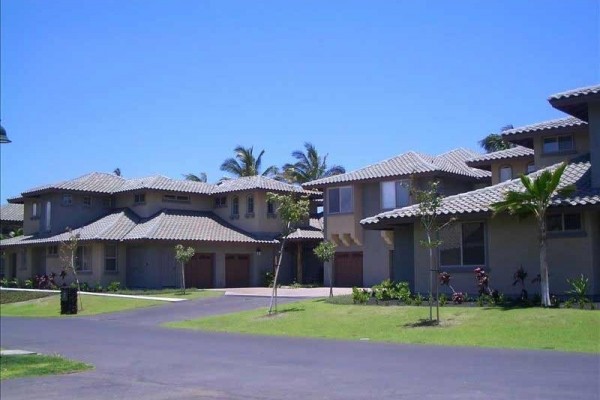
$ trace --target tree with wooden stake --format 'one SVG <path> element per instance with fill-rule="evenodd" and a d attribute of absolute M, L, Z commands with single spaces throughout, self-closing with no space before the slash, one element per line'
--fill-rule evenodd
<path fill-rule="evenodd" d="M 329 263 L 329 278 L 330 288 L 329 297 L 333 297 L 333 266 L 330 262 L 334 259 L 336 247 L 337 247 L 335 243 L 327 241 L 323 241 L 317 246 L 313 249 L 313 252 L 320 261 L 324 263 Z"/>
<path fill-rule="evenodd" d="M 68 238 L 60 242 L 59 249 L 59 258 L 63 268 L 60 274 L 60 276 L 64 279 L 69 271 L 73 273 L 77 287 L 77 291 L 80 292 L 81 290 L 80 284 L 77 273 L 77 254 L 78 244 L 80 236 L 74 233 L 71 228 L 67 227 L 66 230 L 68 233 Z M 79 310 L 83 310 L 82 300 L 82 296 L 78 296 L 79 300 Z"/>
<path fill-rule="evenodd" d="M 176 261 L 180 264 L 181 270 L 182 291 L 184 295 L 186 294 L 185 271 L 185 264 L 187 264 L 195 254 L 195 249 L 191 247 L 184 248 L 184 245 L 179 244 L 175 246 L 175 257 Z"/>
<path fill-rule="evenodd" d="M 547 248 L 546 241 L 547 231 L 546 220 L 547 210 L 551 203 L 554 196 L 557 195 L 567 196 L 574 191 L 574 187 L 570 185 L 560 188 L 560 181 L 567 164 L 563 163 L 553 171 L 549 170 L 545 170 L 534 178 L 526 175 L 521 175 L 520 179 L 524 189 L 520 190 L 510 190 L 504 195 L 504 200 L 490 205 L 494 211 L 494 215 L 506 211 L 510 214 L 522 217 L 533 216 L 537 219 L 537 224 L 539 241 L 540 263 L 540 277 L 542 305 L 547 307 L 551 305 L 549 286 L 548 271 Z"/>
<path fill-rule="evenodd" d="M 439 185 L 439 181 L 431 181 L 427 189 L 414 191 L 415 198 L 418 203 L 418 215 L 422 226 L 425 231 L 426 240 L 420 240 L 420 244 L 429 250 L 430 287 L 429 292 L 429 320 L 433 322 L 433 301 L 435 297 L 436 309 L 436 320 L 439 324 L 439 279 L 438 281 L 439 269 L 438 262 L 434 263 L 434 250 L 438 248 L 442 243 L 438 238 L 438 233 L 452 222 L 453 218 L 441 225 L 439 219 L 439 209 L 442 203 L 443 197 L 438 191 Z"/>
<path fill-rule="evenodd" d="M 272 294 L 268 314 L 277 313 L 277 291 L 279 271 L 282 261 L 284 248 L 287 237 L 292 231 L 295 226 L 309 216 L 309 200 L 305 197 L 301 197 L 290 194 L 278 194 L 269 192 L 267 195 L 267 201 L 277 204 L 277 212 L 284 224 L 284 231 L 281 237 L 280 248 L 277 255 L 277 263 L 274 277 Z"/>

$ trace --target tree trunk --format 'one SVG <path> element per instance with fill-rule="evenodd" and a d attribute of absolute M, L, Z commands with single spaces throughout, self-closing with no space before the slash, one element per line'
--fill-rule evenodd
<path fill-rule="evenodd" d="M 432 296 L 433 290 L 433 250 L 431 246 L 431 237 L 429 232 L 427 232 L 427 237 L 429 252 L 429 268 L 430 272 L 429 293 L 429 320 L 432 321 L 433 319 L 433 294 Z"/>
<path fill-rule="evenodd" d="M 540 273 L 541 293 L 541 297 L 542 305 L 546 307 L 551 306 L 549 290 L 548 262 L 547 259 L 546 232 L 545 216 L 541 217 L 539 225 L 540 233 L 540 241 L 539 245 L 540 255 Z"/>
<path fill-rule="evenodd" d="M 268 314 L 272 314 L 273 312 L 277 312 L 277 286 L 278 276 L 283 256 L 285 241 L 287 234 L 282 240 L 279 252 L 277 265 L 276 267 L 275 274 L 273 282 L 273 287 Z"/>
<path fill-rule="evenodd" d="M 80 284 L 76 270 L 75 261 L 75 254 L 76 250 L 72 251 L 71 252 L 71 268 L 73 272 L 76 281 L 78 293 L 78 297 L 80 305 L 80 310 L 83 310 L 82 299 L 82 295 L 78 292 L 81 292 L 80 285 Z"/>
<path fill-rule="evenodd" d="M 330 260 L 329 263 L 329 268 L 330 276 L 329 274 L 330 288 L 329 297 L 332 298 L 333 296 L 333 260 Z"/>
<path fill-rule="evenodd" d="M 185 273 L 185 266 L 183 262 L 180 262 L 181 266 L 182 280 L 182 290 L 184 295 L 186 294 L 186 290 Z"/>
<path fill-rule="evenodd" d="M 303 283 L 303 275 L 302 254 L 302 243 L 298 241 L 297 246 L 297 272 L 296 281 L 299 285 Z"/>

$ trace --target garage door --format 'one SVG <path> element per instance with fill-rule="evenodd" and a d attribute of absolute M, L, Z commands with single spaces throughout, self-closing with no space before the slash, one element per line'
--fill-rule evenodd
<path fill-rule="evenodd" d="M 340 287 L 354 287 L 352 286 L 362 287 L 363 283 L 363 256 L 362 252 L 350 252 L 348 253 L 336 253 L 334 260 L 334 285 Z"/>
<path fill-rule="evenodd" d="M 246 287 L 250 286 L 250 255 L 237 255 L 226 255 L 225 269 L 226 271 L 226 287 L 230 288 L 237 287 Z"/>
<path fill-rule="evenodd" d="M 213 254 L 207 253 L 196 253 L 186 265 L 185 271 L 186 287 L 191 288 L 213 288 Z"/>

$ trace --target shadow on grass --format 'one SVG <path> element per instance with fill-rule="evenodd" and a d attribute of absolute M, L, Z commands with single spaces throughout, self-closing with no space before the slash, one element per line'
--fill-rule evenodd
<path fill-rule="evenodd" d="M 439 322 L 437 320 L 421 319 L 417 321 L 418 322 L 404 324 L 403 326 L 406 327 L 414 328 L 423 327 L 436 327 L 440 326 Z"/>

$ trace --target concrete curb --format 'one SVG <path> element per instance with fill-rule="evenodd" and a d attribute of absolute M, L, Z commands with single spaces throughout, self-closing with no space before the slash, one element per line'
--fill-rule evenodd
<path fill-rule="evenodd" d="M 86 292 L 82 291 L 78 293 L 83 295 L 100 296 L 112 297 L 151 300 L 170 302 L 175 302 L 188 301 L 188 299 L 183 299 L 160 297 L 148 296 L 130 295 L 103 293 Z M 61 290 L 52 290 L 32 289 L 8 288 L 0 287 L 0 290 L 13 291 L 41 292 L 44 293 L 55 293 L 59 294 Z"/>

